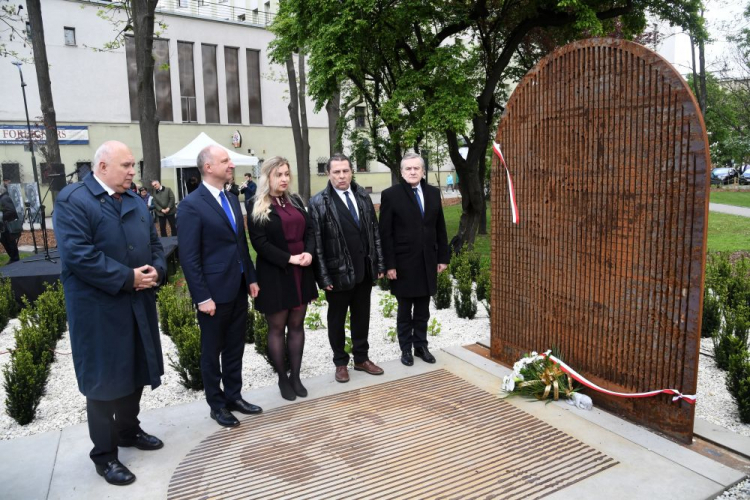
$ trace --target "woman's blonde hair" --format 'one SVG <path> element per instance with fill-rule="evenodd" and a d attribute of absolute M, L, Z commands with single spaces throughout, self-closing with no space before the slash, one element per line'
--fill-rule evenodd
<path fill-rule="evenodd" d="M 291 168 L 287 159 L 279 156 L 275 156 L 263 162 L 258 180 L 257 187 L 252 214 L 252 219 L 255 223 L 262 224 L 268 222 L 271 209 L 272 198 L 270 192 L 271 186 L 270 179 L 276 170 L 285 165 L 289 167 L 290 173 L 289 187 L 288 187 L 284 197 L 291 202 L 293 193 Z"/>

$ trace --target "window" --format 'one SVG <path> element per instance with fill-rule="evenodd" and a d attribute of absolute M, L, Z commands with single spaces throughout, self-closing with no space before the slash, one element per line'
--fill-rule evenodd
<path fill-rule="evenodd" d="M 8 179 L 12 183 L 16 184 L 21 182 L 20 175 L 20 164 L 15 162 L 8 162 L 6 163 L 2 163 L 1 167 L 2 171 L 2 175 L 3 179 Z"/>
<path fill-rule="evenodd" d="M 321 157 L 317 159 L 317 173 L 320 175 L 324 175 L 327 173 L 326 172 L 325 168 L 329 158 Z"/>
<path fill-rule="evenodd" d="M 78 181 L 82 181 L 87 174 L 91 172 L 91 161 L 80 161 L 76 163 L 76 172 Z"/>
<path fill-rule="evenodd" d="M 155 60 L 154 79 L 157 115 L 161 121 L 173 121 L 171 89 L 171 75 L 169 65 L 169 45 L 168 40 L 155 39 L 153 46 L 153 56 Z M 126 58 L 130 103 L 131 120 L 137 122 L 140 118 L 137 91 L 137 72 L 134 37 L 126 35 L 125 40 Z"/>
<path fill-rule="evenodd" d="M 154 72 L 154 76 L 155 94 L 158 118 L 162 121 L 171 122 L 174 120 L 172 104 L 171 87 L 171 74 L 169 60 L 169 40 L 155 39 L 153 43 L 153 56 L 155 61 Z"/>
<path fill-rule="evenodd" d="M 32 35 L 31 26 L 30 22 L 27 21 L 25 24 L 25 31 L 27 38 L 29 38 L 30 39 Z"/>
<path fill-rule="evenodd" d="M 364 106 L 355 106 L 355 128 L 365 128 L 365 110 Z"/>
<path fill-rule="evenodd" d="M 69 27 L 64 27 L 64 39 L 65 45 L 71 46 L 75 46 L 76 45 L 76 41 L 75 28 Z"/>
<path fill-rule="evenodd" d="M 187 8 L 188 6 L 188 0 L 178 0 L 178 7 L 183 8 Z"/>
<path fill-rule="evenodd" d="M 218 87 L 218 80 L 216 58 L 216 45 L 201 44 L 204 90 L 204 101 L 205 107 L 206 123 L 220 123 Z"/>
<path fill-rule="evenodd" d="M 180 86 L 181 108 L 181 114 L 183 123 L 197 122 L 197 114 L 195 84 L 195 77 L 193 56 L 194 44 L 190 42 L 178 42 L 178 69 Z"/>
<path fill-rule="evenodd" d="M 227 104 L 227 115 L 228 123 L 241 123 L 241 107 L 239 78 L 239 65 L 238 61 L 239 53 L 239 48 L 225 47 L 224 50 Z"/>
<path fill-rule="evenodd" d="M 262 111 L 260 68 L 260 51 L 248 49 L 246 54 L 248 90 L 249 120 L 249 124 L 263 124 Z"/>

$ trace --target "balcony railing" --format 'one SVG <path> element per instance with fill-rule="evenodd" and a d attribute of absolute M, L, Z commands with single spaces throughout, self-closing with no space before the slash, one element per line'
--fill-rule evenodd
<path fill-rule="evenodd" d="M 265 27 L 272 23 L 275 15 L 274 13 L 256 9 L 231 5 L 229 0 L 223 2 L 220 0 L 209 1 L 205 0 L 162 0 L 158 3 L 157 12 L 162 13 L 170 13 L 186 15 L 194 17 L 243 23 L 253 26 Z"/>

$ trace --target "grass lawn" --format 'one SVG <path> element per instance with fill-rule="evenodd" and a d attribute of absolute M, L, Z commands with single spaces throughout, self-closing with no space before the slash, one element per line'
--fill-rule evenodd
<path fill-rule="evenodd" d="M 709 228 L 707 244 L 707 252 L 733 252 L 741 250 L 750 251 L 750 218 L 713 212 L 709 212 Z M 444 207 L 448 237 L 449 241 L 455 235 L 458 228 L 461 214 L 461 205 Z M 481 255 L 489 258 L 490 252 L 490 235 L 477 235 L 475 248 Z M 750 208 L 750 193 L 730 193 L 712 193 L 712 202 L 714 194 L 747 196 L 747 203 Z M 488 211 L 488 230 L 489 228 L 489 209 Z"/>
<path fill-rule="evenodd" d="M 7 254 L 1 252 L 0 257 L 0 266 L 4 266 L 8 264 L 9 262 L 9 258 Z M 20 252 L 19 255 L 20 259 L 23 259 L 32 255 L 34 254 L 30 253 Z"/>
<path fill-rule="evenodd" d="M 713 212 L 709 212 L 708 236 L 707 247 L 707 252 L 733 252 L 741 250 L 750 250 L 750 218 L 739 216 Z"/>
<path fill-rule="evenodd" d="M 715 203 L 737 206 L 750 208 L 750 191 L 712 191 L 710 194 L 710 202 Z"/>

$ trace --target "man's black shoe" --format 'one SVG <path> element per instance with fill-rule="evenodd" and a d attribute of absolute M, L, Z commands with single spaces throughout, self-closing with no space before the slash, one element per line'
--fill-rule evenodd
<path fill-rule="evenodd" d="M 222 408 L 215 411 L 211 409 L 210 417 L 216 421 L 220 425 L 226 427 L 235 427 L 241 424 L 239 421 L 227 408 Z"/>
<path fill-rule="evenodd" d="M 227 404 L 227 409 L 231 411 L 237 411 L 244 414 L 259 414 L 263 411 L 261 407 L 251 404 L 241 398 L 231 403 Z"/>
<path fill-rule="evenodd" d="M 435 357 L 430 353 L 427 347 L 415 347 L 414 352 L 414 356 L 421 358 L 424 361 L 428 363 L 435 363 L 436 361 Z"/>
<path fill-rule="evenodd" d="M 95 465 L 97 473 L 101 476 L 110 484 L 121 486 L 130 484 L 134 482 L 136 478 L 134 474 L 122 464 L 119 460 L 115 459 L 103 465 L 99 464 Z"/>
<path fill-rule="evenodd" d="M 402 353 L 401 360 L 402 364 L 406 365 L 407 366 L 412 366 L 414 362 L 414 361 L 411 350 L 403 350 Z"/>
<path fill-rule="evenodd" d="M 164 444 L 160 439 L 156 437 L 141 431 L 134 437 L 130 439 L 121 439 L 119 443 L 119 447 L 135 447 L 140 450 L 150 451 L 162 448 Z"/>

